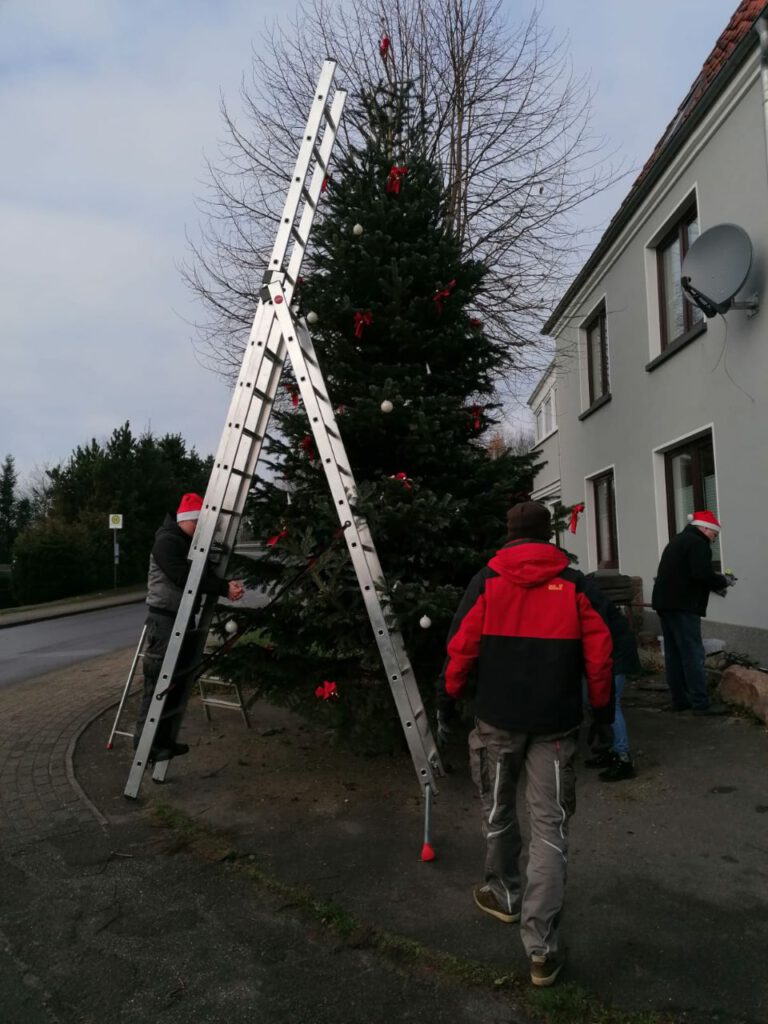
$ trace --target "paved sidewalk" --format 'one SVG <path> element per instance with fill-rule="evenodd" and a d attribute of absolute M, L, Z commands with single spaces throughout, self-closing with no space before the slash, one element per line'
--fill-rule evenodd
<path fill-rule="evenodd" d="M 103 593 L 88 598 L 57 601 L 23 608 L 18 610 L 4 610 L 0 616 L 0 629 L 74 615 L 107 608 L 142 602 L 146 599 L 146 591 L 144 587 L 139 587 L 128 592 L 124 591 L 117 594 Z"/>
<path fill-rule="evenodd" d="M 320 731 L 277 709 L 256 704 L 253 730 L 245 730 L 238 714 L 218 710 L 211 725 L 193 701 L 183 731 L 193 751 L 174 762 L 164 787 L 146 781 L 138 802 L 121 796 L 130 763 L 128 740 L 104 750 L 114 711 L 98 714 L 117 697 L 132 652 L 126 651 L 11 688 L 0 699 L 0 991 L 10 993 L 4 1024 L 92 1021 L 108 1014 L 121 1022 L 271 1022 L 355 1024 L 400 1021 L 521 1023 L 527 1014 L 516 1001 L 419 972 L 401 974 L 376 953 L 333 940 L 236 869 L 248 859 L 286 886 L 304 886 L 369 925 L 420 942 L 424 947 L 489 964 L 502 976 L 526 973 L 517 931 L 477 912 L 468 893 L 482 871 L 482 846 L 462 739 L 448 753 L 456 771 L 443 780 L 435 811 L 436 863 L 420 863 L 422 797 L 408 759 L 356 759 L 329 748 Z M 603 1001 L 633 1011 L 652 1011 L 686 1024 L 764 1024 L 768 1017 L 768 867 L 767 731 L 744 718 L 705 719 L 659 712 L 660 692 L 632 689 L 627 715 L 640 776 L 610 787 L 581 769 L 573 829 L 565 934 L 572 950 L 564 983 L 583 985 Z M 176 808 L 199 826 L 223 834 L 212 861 L 187 840 L 152 824 L 145 808 L 160 803 Z M 233 863 L 215 860 L 229 847 L 244 859 Z"/>
<path fill-rule="evenodd" d="M 116 698 L 132 652 L 125 651 L 11 687 L 0 693 L 0 1018 L 4 1024 L 85 1024 L 108 1018 L 124 1024 L 286 1024 L 391 1024 L 395 1021 L 443 1024 L 510 1024 L 527 1021 L 507 999 L 421 973 L 404 973 L 370 952 L 332 939 L 319 927 L 309 928 L 280 899 L 217 861 L 186 850 L 184 841 L 146 816 L 144 802 L 125 801 L 121 795 L 129 764 L 129 753 L 106 752 L 100 729 L 114 714 L 104 715 L 80 740 L 95 765 L 77 773 L 87 789 L 109 794 L 109 820 L 97 809 L 71 773 L 73 751 L 84 725 Z M 172 792 L 170 784 L 157 792 Z"/>

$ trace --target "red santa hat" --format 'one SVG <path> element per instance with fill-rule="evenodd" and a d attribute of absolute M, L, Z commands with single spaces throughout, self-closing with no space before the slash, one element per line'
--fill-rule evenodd
<path fill-rule="evenodd" d="M 196 520 L 199 518 L 203 504 L 203 500 L 200 495 L 193 493 L 188 493 L 183 496 L 178 507 L 176 516 L 177 522 Z"/>
<path fill-rule="evenodd" d="M 688 520 L 692 526 L 704 527 L 713 531 L 719 533 L 721 529 L 721 524 L 713 513 L 707 510 L 701 510 L 688 515 Z"/>

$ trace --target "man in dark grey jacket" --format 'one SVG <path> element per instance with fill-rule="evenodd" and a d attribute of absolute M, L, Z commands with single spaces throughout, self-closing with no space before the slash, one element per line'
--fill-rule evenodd
<path fill-rule="evenodd" d="M 728 711 L 726 705 L 711 702 L 706 685 L 704 666 L 705 655 L 701 632 L 701 618 L 705 616 L 710 592 L 726 593 L 729 581 L 724 575 L 713 570 L 711 547 L 722 527 L 712 511 L 693 512 L 690 523 L 670 541 L 662 554 L 652 594 L 652 606 L 659 616 L 664 640 L 666 680 L 672 696 L 672 710 L 683 711 L 693 707 L 693 713 L 703 715 L 723 714 Z"/>
<path fill-rule="evenodd" d="M 185 494 L 182 498 L 175 517 L 168 514 L 156 534 L 150 556 L 146 600 L 148 607 L 146 642 L 143 659 L 144 691 L 136 727 L 135 746 L 141 734 L 157 683 L 190 567 L 188 553 L 204 500 L 198 494 Z M 188 745 L 174 741 L 173 723 L 186 689 L 184 671 L 189 663 L 192 645 L 188 637 L 182 646 L 174 678 L 167 694 L 162 717 L 157 730 L 150 758 L 155 761 L 166 760 L 187 753 Z M 245 593 L 242 582 L 223 579 L 208 569 L 201 582 L 199 594 L 217 594 L 232 601 L 238 601 Z"/>

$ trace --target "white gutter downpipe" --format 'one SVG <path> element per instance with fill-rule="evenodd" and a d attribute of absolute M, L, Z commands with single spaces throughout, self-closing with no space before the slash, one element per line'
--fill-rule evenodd
<path fill-rule="evenodd" d="M 763 13 L 755 23 L 754 27 L 759 37 L 760 63 L 763 103 L 766 151 L 766 168 L 768 172 L 768 18 Z"/>

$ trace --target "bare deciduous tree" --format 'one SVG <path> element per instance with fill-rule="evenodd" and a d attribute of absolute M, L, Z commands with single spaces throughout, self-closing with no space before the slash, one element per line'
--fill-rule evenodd
<path fill-rule="evenodd" d="M 431 128 L 430 144 L 444 171 L 449 216 L 467 254 L 483 260 L 490 269 L 482 316 L 488 330 L 508 345 L 510 370 L 525 371 L 532 366 L 524 351 L 535 342 L 542 319 L 574 270 L 577 239 L 570 216 L 585 200 L 617 181 L 617 171 L 606 163 L 603 143 L 590 133 L 591 92 L 586 81 L 573 75 L 565 45 L 542 25 L 538 7 L 523 24 L 509 25 L 499 0 L 327 0 L 304 0 L 291 27 L 276 28 L 254 58 L 251 79 L 241 88 L 246 120 L 241 126 L 221 101 L 226 134 L 218 163 L 209 162 L 211 193 L 201 202 L 205 221 L 185 275 L 207 307 L 208 319 L 198 326 L 201 353 L 223 374 L 239 366 L 245 331 L 250 326 L 266 261 L 319 65 L 328 54 L 339 61 L 338 83 L 350 91 L 339 142 L 342 151 L 360 141 L 366 121 L 361 96 L 383 82 L 413 82 L 413 95 Z M 390 41 L 385 58 L 379 47 L 384 36 Z"/>

